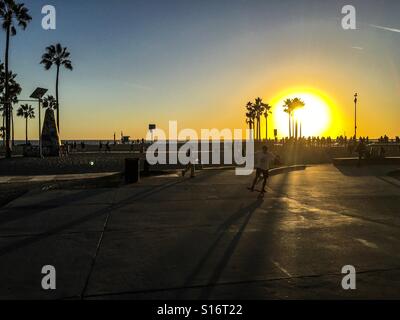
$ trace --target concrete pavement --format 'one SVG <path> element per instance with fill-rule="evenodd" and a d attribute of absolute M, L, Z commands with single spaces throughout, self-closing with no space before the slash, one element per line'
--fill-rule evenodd
<path fill-rule="evenodd" d="M 268 192 L 264 198 L 246 190 L 252 178 L 235 176 L 233 171 L 202 171 L 195 179 L 175 177 L 154 177 L 145 179 L 139 184 L 119 188 L 80 190 L 56 190 L 38 194 L 29 194 L 16 200 L 0 210 L 0 299 L 24 298 L 57 299 L 79 298 L 92 299 L 221 299 L 380 298 L 400 298 L 400 185 L 397 179 L 386 177 L 386 172 L 393 168 L 338 168 L 328 165 L 321 165 L 294 172 L 273 176 L 269 182 Z M 341 287 L 341 270 L 344 265 L 355 265 L 357 272 L 357 291 L 344 291 Z M 45 291 L 41 289 L 41 270 L 43 265 L 53 265 L 57 271 L 57 291 Z"/>
<path fill-rule="evenodd" d="M 79 180 L 94 179 L 106 177 L 118 174 L 118 172 L 111 172 L 109 173 L 95 173 L 73 174 L 67 174 L 51 175 L 21 176 L 0 176 L 0 184 L 14 183 L 41 182 L 67 181 L 74 181 Z"/>

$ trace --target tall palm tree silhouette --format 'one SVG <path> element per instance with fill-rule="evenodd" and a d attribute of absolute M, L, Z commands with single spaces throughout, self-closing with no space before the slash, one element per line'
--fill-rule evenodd
<path fill-rule="evenodd" d="M 1 128 L 3 129 L 2 134 L 3 143 L 5 146 L 5 112 L 4 95 L 5 76 L 4 71 L 4 63 L 0 63 L 0 110 L 2 117 L 2 126 Z"/>
<path fill-rule="evenodd" d="M 9 99 L 11 103 L 10 106 L 10 115 L 11 121 L 12 135 L 11 133 L 12 144 L 14 147 L 15 137 L 14 117 L 13 108 L 14 110 L 13 105 L 17 103 L 18 103 L 18 96 L 22 93 L 22 89 L 20 85 L 16 80 L 17 74 L 13 74 L 10 70 L 9 75 Z"/>
<path fill-rule="evenodd" d="M 17 74 L 15 74 L 9 69 L 8 76 L 9 98 L 8 113 L 9 111 L 10 123 L 11 137 L 12 145 L 14 145 L 14 125 L 13 104 L 18 103 L 18 95 L 20 95 L 22 88 L 16 80 Z M 6 127 L 6 117 L 7 107 L 5 103 L 5 96 L 4 92 L 5 86 L 5 80 L 6 78 L 4 64 L 0 64 L 0 94 L 1 92 L 0 99 L 2 103 L 0 110 L 2 112 L 3 122 L 3 127 Z"/>
<path fill-rule="evenodd" d="M 60 123 L 59 118 L 60 120 L 59 101 L 59 79 L 60 69 L 62 66 L 71 71 L 73 70 L 72 63 L 70 59 L 70 54 L 65 46 L 64 49 L 59 42 L 58 44 L 50 46 L 46 48 L 46 52 L 43 54 L 41 64 L 44 64 L 45 70 L 50 70 L 54 64 L 56 67 L 56 102 L 57 124 L 58 129 L 60 132 Z"/>
<path fill-rule="evenodd" d="M 267 103 L 265 104 L 264 105 L 264 115 L 266 123 L 266 141 L 268 141 L 268 118 L 271 113 L 272 115 L 272 110 L 271 112 L 272 107 L 273 106 L 271 106 Z"/>
<path fill-rule="evenodd" d="M 293 116 L 295 111 L 304 107 L 305 107 L 305 103 L 301 99 L 296 97 L 292 101 L 292 116 Z M 295 119 L 296 124 L 295 125 L 296 140 L 298 137 L 298 119 Z M 302 134 L 300 132 L 300 138 Z"/>
<path fill-rule="evenodd" d="M 10 134 L 11 104 L 10 100 L 9 75 L 9 58 L 10 40 L 11 36 L 15 36 L 17 32 L 16 25 L 20 27 L 24 30 L 32 19 L 32 18 L 28 13 L 28 9 L 22 4 L 17 3 L 13 0 L 0 0 L 0 18 L 2 21 L 2 28 L 6 33 L 5 56 L 5 96 L 4 101 L 5 105 L 6 131 L 6 157 L 11 158 Z"/>
<path fill-rule="evenodd" d="M 256 121 L 256 138 L 257 140 L 261 140 L 261 117 L 264 113 L 265 104 L 263 103 L 261 98 L 256 98 L 254 105 Z"/>
<path fill-rule="evenodd" d="M 284 102 L 283 109 L 284 107 L 284 112 L 288 114 L 289 126 L 289 138 L 293 137 L 292 136 L 292 126 L 291 121 L 293 109 L 293 100 L 288 98 Z"/>
<path fill-rule="evenodd" d="M 255 111 L 254 106 L 252 102 L 248 102 L 246 106 L 246 122 L 249 126 L 249 129 L 252 130 L 254 129 L 255 119 Z"/>
<path fill-rule="evenodd" d="M 31 119 L 35 118 L 35 114 L 34 110 L 32 106 L 27 104 L 23 104 L 25 105 L 21 105 L 19 109 L 17 111 L 17 116 L 22 117 L 25 119 L 26 123 L 25 122 L 26 128 L 26 146 L 28 143 L 28 120 Z"/>

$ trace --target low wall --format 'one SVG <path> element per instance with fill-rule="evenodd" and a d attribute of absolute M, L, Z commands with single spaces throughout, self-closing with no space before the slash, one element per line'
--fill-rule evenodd
<path fill-rule="evenodd" d="M 366 159 L 362 159 L 361 164 L 364 165 L 400 165 L 400 157 L 385 157 L 387 158 Z M 333 164 L 336 166 L 358 166 L 359 164 L 359 159 L 354 157 L 350 158 L 337 158 L 333 159 Z"/>

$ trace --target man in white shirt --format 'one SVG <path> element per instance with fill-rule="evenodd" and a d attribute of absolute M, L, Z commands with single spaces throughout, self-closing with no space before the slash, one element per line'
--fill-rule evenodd
<path fill-rule="evenodd" d="M 255 187 L 258 183 L 261 176 L 262 174 L 263 178 L 263 185 L 261 193 L 265 193 L 266 192 L 265 188 L 269 174 L 269 170 L 273 161 L 276 159 L 276 155 L 268 151 L 268 147 L 267 146 L 263 146 L 263 148 L 261 152 L 257 152 L 255 155 L 255 160 L 256 176 L 253 183 L 252 187 L 249 189 L 253 192 Z"/>

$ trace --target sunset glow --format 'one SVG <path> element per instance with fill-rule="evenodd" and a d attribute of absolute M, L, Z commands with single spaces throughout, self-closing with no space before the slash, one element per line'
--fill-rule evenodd
<path fill-rule="evenodd" d="M 297 110 L 294 113 L 294 121 L 297 121 L 299 126 L 299 136 L 300 134 L 300 123 L 302 130 L 302 136 L 318 136 L 334 134 L 335 133 L 332 127 L 335 106 L 331 99 L 324 94 L 313 89 L 291 89 L 283 92 L 273 99 L 272 103 L 273 107 L 273 119 L 272 123 L 274 128 L 278 130 L 278 136 L 287 136 L 288 134 L 289 121 L 288 114 L 284 112 L 284 101 L 287 99 L 299 98 L 305 103 L 305 107 Z"/>

